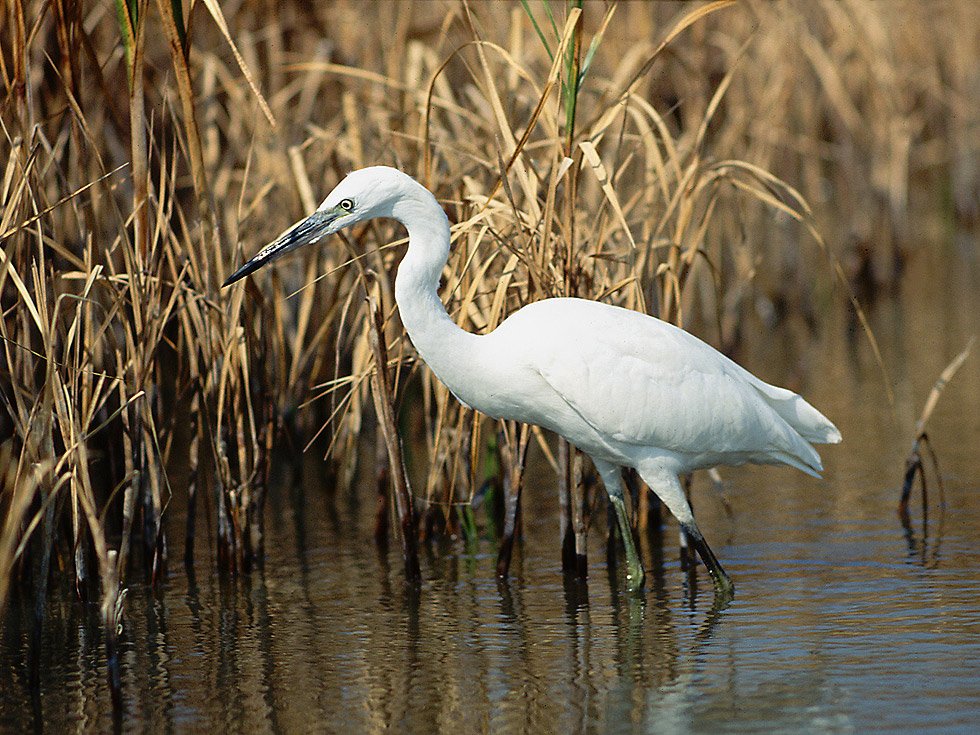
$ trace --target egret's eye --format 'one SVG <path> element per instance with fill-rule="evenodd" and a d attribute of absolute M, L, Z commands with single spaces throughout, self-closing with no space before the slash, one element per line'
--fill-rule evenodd
<path fill-rule="evenodd" d="M 354 206 L 353 200 L 348 198 L 343 200 L 339 203 L 339 207 L 348 212 L 352 210 Z"/>

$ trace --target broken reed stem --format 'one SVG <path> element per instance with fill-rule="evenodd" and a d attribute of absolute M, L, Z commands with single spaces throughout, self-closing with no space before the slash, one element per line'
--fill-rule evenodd
<path fill-rule="evenodd" d="M 928 506 L 926 479 L 920 448 L 924 446 L 930 456 L 937 480 L 940 497 L 940 508 L 945 505 L 943 484 L 937 457 L 928 438 L 925 428 L 928 421 L 934 411 L 941 393 L 969 355 L 975 342 L 976 337 L 971 337 L 964 349 L 946 366 L 931 389 L 915 428 L 916 434 L 909 456 L 906 460 L 903 487 L 897 512 L 903 523 L 908 524 L 908 504 L 916 475 L 920 478 L 922 493 L 922 508 L 924 517 Z"/>

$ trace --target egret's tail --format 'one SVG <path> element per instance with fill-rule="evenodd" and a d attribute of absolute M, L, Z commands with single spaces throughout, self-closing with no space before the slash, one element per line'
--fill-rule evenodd
<path fill-rule="evenodd" d="M 781 438 L 767 452 L 767 461 L 787 464 L 818 478 L 823 469 L 821 458 L 811 443 L 839 443 L 843 436 L 833 423 L 801 397 L 789 390 L 773 386 L 756 379 L 754 385 L 765 402 L 782 421 L 784 430 L 780 432 Z"/>
<path fill-rule="evenodd" d="M 842 435 L 835 425 L 821 413 L 800 396 L 787 389 L 781 388 L 760 381 L 757 387 L 773 410 L 807 442 L 818 443 L 837 443 L 841 441 Z"/>

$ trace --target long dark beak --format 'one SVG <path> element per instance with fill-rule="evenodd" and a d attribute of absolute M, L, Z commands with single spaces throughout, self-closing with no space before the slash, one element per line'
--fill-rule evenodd
<path fill-rule="evenodd" d="M 316 242 L 323 236 L 331 232 L 330 226 L 339 215 L 334 212 L 317 210 L 307 218 L 297 223 L 285 231 L 274 241 L 260 250 L 257 254 L 245 263 L 228 278 L 221 287 L 226 287 L 252 273 L 268 263 L 289 252 L 302 246 Z"/>

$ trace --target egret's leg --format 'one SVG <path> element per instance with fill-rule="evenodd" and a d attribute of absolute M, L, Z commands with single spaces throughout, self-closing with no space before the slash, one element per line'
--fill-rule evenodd
<path fill-rule="evenodd" d="M 626 578 L 628 589 L 632 591 L 637 591 L 642 588 L 645 578 L 645 574 L 642 563 L 635 548 L 631 524 L 626 509 L 623 494 L 609 495 L 617 514 L 619 528 L 623 539 L 627 564 L 627 571 Z"/>
<path fill-rule="evenodd" d="M 687 534 L 688 538 L 701 558 L 708 570 L 716 589 L 716 593 L 723 594 L 729 597 L 734 593 L 734 585 L 703 537 L 697 526 L 693 521 L 681 524 Z"/>
<path fill-rule="evenodd" d="M 632 530 L 624 498 L 624 487 L 620 468 L 614 464 L 593 458 L 594 463 L 601 476 L 607 492 L 616 512 L 620 533 L 624 542 L 627 566 L 627 585 L 630 591 L 637 591 L 642 588 L 645 577 L 643 566 L 635 547 Z"/>
<path fill-rule="evenodd" d="M 691 509 L 677 476 L 654 462 L 643 463 L 638 470 L 644 480 L 668 508 L 678 521 L 707 568 L 711 577 L 717 593 L 730 597 L 734 591 L 734 585 L 703 537 L 695 522 Z"/>

